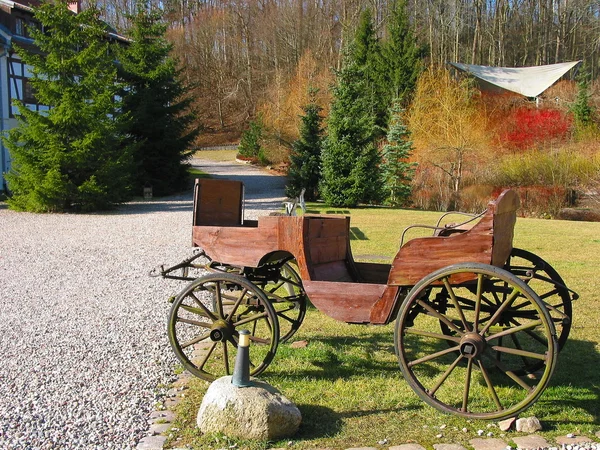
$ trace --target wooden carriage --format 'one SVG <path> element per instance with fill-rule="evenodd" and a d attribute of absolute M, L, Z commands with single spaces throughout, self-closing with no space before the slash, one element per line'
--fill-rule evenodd
<path fill-rule="evenodd" d="M 169 336 L 176 355 L 191 373 L 208 380 L 231 373 L 239 329 L 250 327 L 253 354 L 252 375 L 260 374 L 273 359 L 278 345 L 294 336 L 304 319 L 308 301 L 324 314 L 346 323 L 384 325 L 395 320 L 395 347 L 402 373 L 416 393 L 431 406 L 466 417 L 497 419 L 514 415 L 532 404 L 547 386 L 560 348 L 564 345 L 570 328 L 573 295 L 553 268 L 537 256 L 512 246 L 519 199 L 515 191 L 505 190 L 470 225 L 435 226 L 434 236 L 413 239 L 402 245 L 390 265 L 355 261 L 350 248 L 350 217 L 329 215 L 265 216 L 255 220 L 244 220 L 243 184 L 235 181 L 202 179 L 195 185 L 192 244 L 203 251 L 174 268 L 184 268 L 184 278 L 193 281 L 175 298 L 169 320 Z M 485 389 L 474 390 L 470 381 L 458 396 L 448 380 L 455 376 L 470 379 L 479 376 Z M 506 382 L 520 387 L 523 394 L 505 404 L 497 393 Z M 207 270 L 209 274 L 189 277 L 189 269 Z M 174 269 L 161 268 L 160 274 L 170 277 Z"/>

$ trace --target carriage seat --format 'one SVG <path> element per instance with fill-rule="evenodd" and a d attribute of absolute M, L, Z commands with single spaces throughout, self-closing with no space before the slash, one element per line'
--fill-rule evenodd
<path fill-rule="evenodd" d="M 412 286 L 427 275 L 441 268 L 452 264 L 468 262 L 476 262 L 503 267 L 511 251 L 517 212 L 520 203 L 517 193 L 511 190 L 504 190 L 497 199 L 489 203 L 485 212 L 477 223 L 463 232 L 446 236 L 441 235 L 412 239 L 402 246 L 394 259 L 387 284 L 394 285 Z"/>

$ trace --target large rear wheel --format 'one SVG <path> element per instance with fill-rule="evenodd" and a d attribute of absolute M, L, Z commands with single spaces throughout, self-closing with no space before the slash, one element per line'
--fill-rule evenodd
<path fill-rule="evenodd" d="M 483 264 L 465 263 L 452 265 L 434 272 L 417 283 L 402 302 L 395 328 L 395 347 L 402 373 L 413 390 L 428 404 L 442 411 L 469 418 L 484 419 L 500 419 L 516 415 L 533 404 L 546 388 L 554 368 L 558 350 L 553 322 L 544 304 L 525 282 L 506 270 Z M 535 381 L 520 372 L 523 366 L 541 362 L 541 372 Z M 440 322 L 447 331 L 439 331 Z"/>
<path fill-rule="evenodd" d="M 558 273 L 551 265 L 538 256 L 525 250 L 513 248 L 504 268 L 524 281 L 540 298 L 546 305 L 557 332 L 558 351 L 562 350 L 567 341 L 572 322 L 572 300 L 571 293 Z"/>

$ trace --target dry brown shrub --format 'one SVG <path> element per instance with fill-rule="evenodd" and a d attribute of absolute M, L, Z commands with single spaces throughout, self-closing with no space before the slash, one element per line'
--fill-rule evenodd
<path fill-rule="evenodd" d="M 268 91 L 265 101 L 259 106 L 258 111 L 262 116 L 266 134 L 263 144 L 267 158 L 273 163 L 284 162 L 288 160 L 289 151 L 293 142 L 298 139 L 299 133 L 300 117 L 303 113 L 303 107 L 311 101 L 310 90 L 316 90 L 315 101 L 323 109 L 322 116 L 327 115 L 331 98 L 329 91 L 329 87 L 333 80 L 333 74 L 327 69 L 319 68 L 318 63 L 308 49 L 299 61 L 296 72 L 292 77 L 286 77 L 282 74 L 276 75 L 276 81 Z"/>

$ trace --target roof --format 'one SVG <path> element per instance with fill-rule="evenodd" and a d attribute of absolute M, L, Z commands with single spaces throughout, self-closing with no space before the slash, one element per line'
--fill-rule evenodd
<path fill-rule="evenodd" d="M 448 63 L 452 66 L 460 70 L 471 74 L 484 82 L 503 89 L 520 94 L 526 97 L 537 97 L 550 87 L 571 69 L 581 63 L 581 61 L 570 62 L 540 66 L 515 68 L 474 65 L 455 63 Z"/>

